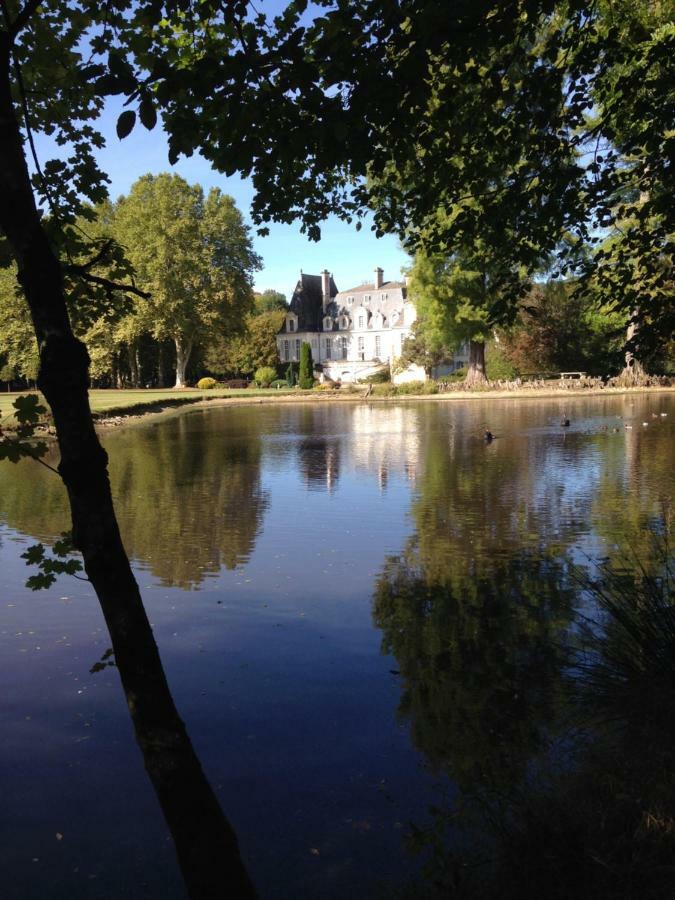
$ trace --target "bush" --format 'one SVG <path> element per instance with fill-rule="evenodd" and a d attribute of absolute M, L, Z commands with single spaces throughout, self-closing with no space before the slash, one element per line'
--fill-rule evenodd
<path fill-rule="evenodd" d="M 334 382 L 330 381 L 326 381 L 322 383 L 318 383 L 314 385 L 314 390 L 319 391 L 333 391 L 337 390 L 339 386 Z"/>
<path fill-rule="evenodd" d="M 494 341 L 490 341 L 487 345 L 486 350 L 486 376 L 489 381 L 501 380 L 502 381 L 512 381 L 518 376 L 519 372 L 504 352 L 502 346 Z"/>
<path fill-rule="evenodd" d="M 440 377 L 437 381 L 440 383 L 456 383 L 465 379 L 467 374 L 467 370 L 466 367 L 462 367 L 447 375 Z"/>
<path fill-rule="evenodd" d="M 223 387 L 230 389 L 244 389 L 248 387 L 248 382 L 243 379 L 234 379 L 223 382 Z"/>
<path fill-rule="evenodd" d="M 375 384 L 373 388 L 372 396 L 379 396 L 383 397 L 394 396 L 398 393 L 398 388 L 390 382 L 385 382 L 387 383 Z"/>
<path fill-rule="evenodd" d="M 275 368 L 268 366 L 262 366 L 257 369 L 254 374 L 254 383 L 260 387 L 266 388 L 270 386 L 272 382 L 276 380 L 277 373 Z"/>
<path fill-rule="evenodd" d="M 384 368 L 358 381 L 361 384 L 382 384 L 390 382 L 390 373 L 388 368 Z"/>
<path fill-rule="evenodd" d="M 196 383 L 196 388 L 200 390 L 211 390 L 216 388 L 217 384 L 216 380 L 211 377 L 203 377 Z"/>
<path fill-rule="evenodd" d="M 423 381 L 411 381 L 397 386 L 397 393 L 400 395 L 414 395 L 436 393 L 438 392 L 438 388 L 434 381 L 427 382 Z"/>
<path fill-rule="evenodd" d="M 311 345 L 307 342 L 303 342 L 301 348 L 299 368 L 299 375 L 298 382 L 301 389 L 307 390 L 313 388 L 314 384 L 313 371 L 313 362 L 311 349 Z"/>
<path fill-rule="evenodd" d="M 280 389 L 288 388 L 287 380 L 284 378 L 277 378 L 269 384 L 269 388 Z"/>

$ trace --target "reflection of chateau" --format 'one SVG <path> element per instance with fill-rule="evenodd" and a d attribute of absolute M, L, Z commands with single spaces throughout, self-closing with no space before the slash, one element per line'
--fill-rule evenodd
<path fill-rule="evenodd" d="M 417 412 L 413 407 L 389 407 L 385 409 L 363 405 L 341 409 L 336 420 L 335 410 L 323 407 L 305 408 L 298 411 L 294 425 L 301 438 L 297 445 L 297 466 L 309 490 L 324 490 L 330 493 L 336 488 L 341 475 L 350 472 L 376 479 L 381 491 L 385 491 L 392 478 L 399 478 L 414 484 L 417 476 L 419 447 Z"/>
<path fill-rule="evenodd" d="M 386 490 L 390 475 L 397 474 L 414 484 L 417 478 L 419 450 L 419 431 L 418 414 L 413 407 L 390 407 L 386 411 L 367 405 L 363 405 L 353 408 L 352 431 L 354 443 L 354 464 L 356 469 L 376 474 L 382 491 Z"/>
<path fill-rule="evenodd" d="M 415 305 L 407 298 L 407 288 L 404 282 L 384 281 L 383 270 L 377 267 L 373 282 L 339 292 L 327 269 L 319 275 L 301 274 L 294 291 L 285 321 L 277 338 L 279 356 L 282 362 L 299 361 L 302 342 L 311 344 L 313 360 L 322 366 L 324 374 L 332 380 L 348 382 L 363 378 L 394 362 L 400 356 L 404 341 L 411 336 L 411 327 L 416 317 Z M 395 381 L 425 380 L 424 370 L 418 366 L 413 366 L 393 377 Z M 467 363 L 465 348 L 456 357 L 451 370 Z"/>

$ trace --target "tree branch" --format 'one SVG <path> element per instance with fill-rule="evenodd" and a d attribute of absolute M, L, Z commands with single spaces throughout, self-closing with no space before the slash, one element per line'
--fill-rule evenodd
<path fill-rule="evenodd" d="M 36 11 L 42 0 L 29 0 L 12 23 L 8 25 L 8 33 L 12 43 L 16 36 L 22 31 Z"/>
<path fill-rule="evenodd" d="M 151 295 L 147 292 L 141 290 L 134 285 L 117 282 L 104 277 L 91 274 L 87 269 L 92 263 L 91 262 L 84 265 L 77 265 L 73 264 L 63 267 L 67 273 L 76 275 L 84 280 L 102 287 L 108 292 L 119 291 L 133 294 L 143 299 L 148 299 Z"/>

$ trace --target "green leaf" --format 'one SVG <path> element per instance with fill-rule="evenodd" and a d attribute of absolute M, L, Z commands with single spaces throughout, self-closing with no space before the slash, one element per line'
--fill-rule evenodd
<path fill-rule="evenodd" d="M 155 127 L 157 120 L 157 111 L 151 98 L 147 95 L 143 97 L 139 106 L 139 113 L 140 121 L 146 129 L 151 130 Z"/>
<path fill-rule="evenodd" d="M 118 119 L 116 129 L 118 137 L 121 140 L 130 134 L 134 127 L 136 120 L 136 113 L 130 109 L 122 113 Z"/>

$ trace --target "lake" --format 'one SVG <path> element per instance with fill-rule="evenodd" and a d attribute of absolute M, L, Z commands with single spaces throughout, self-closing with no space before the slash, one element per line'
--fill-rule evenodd
<path fill-rule="evenodd" d="M 238 834 L 243 857 L 263 898 L 391 897 L 407 879 L 417 879 L 425 856 L 411 852 L 421 833 L 461 799 L 484 790 L 506 791 L 523 779 L 539 753 L 559 736 L 558 697 L 564 666 L 561 648 L 576 627 L 583 599 L 570 580 L 571 566 L 591 567 L 591 560 L 649 553 L 649 530 L 673 495 L 674 395 L 658 393 L 533 400 L 279 405 L 190 410 L 103 433 L 122 535 L 135 568 L 172 691 L 209 779 Z M 98 604 L 87 582 L 63 576 L 47 591 L 32 593 L 23 586 L 30 572 L 20 554 L 37 540 L 49 543 L 70 527 L 60 479 L 37 463 L 0 465 L 0 556 L 5 584 L 0 611 L 0 780 L 3 802 L 0 851 L 4 900 L 36 898 L 177 898 L 185 895 L 166 826 L 143 768 L 115 667 L 90 672 L 110 646 Z M 485 426 L 496 436 L 488 445 L 482 437 Z"/>

